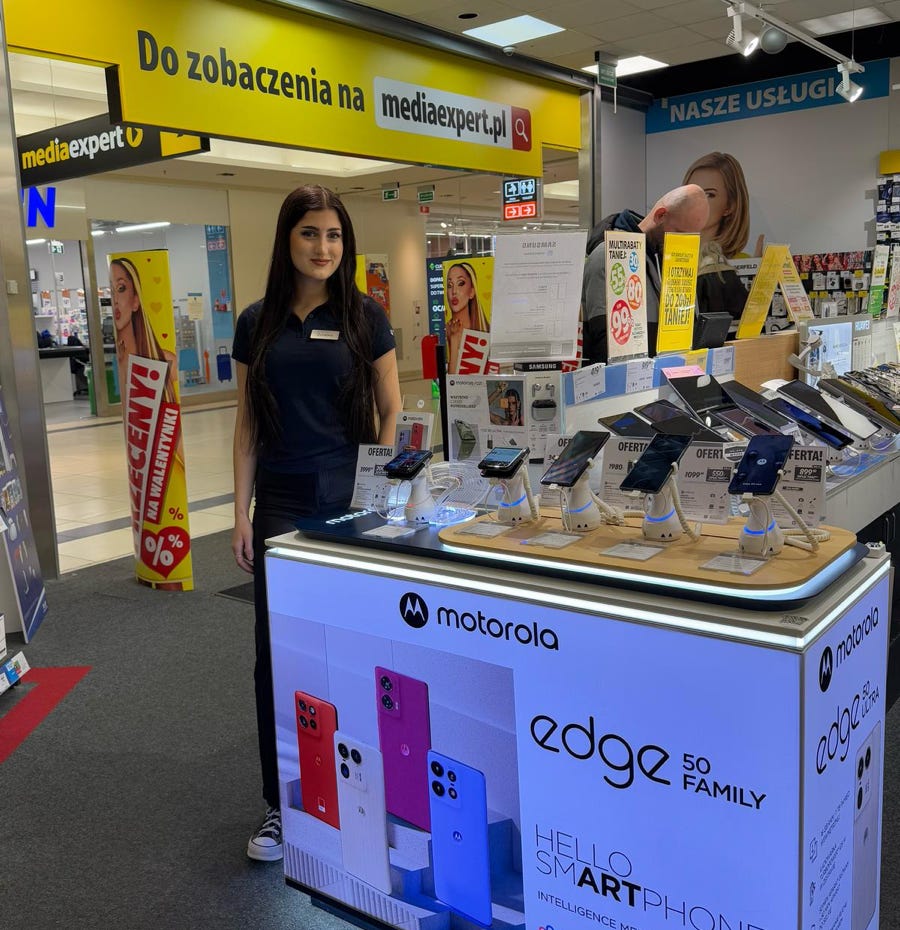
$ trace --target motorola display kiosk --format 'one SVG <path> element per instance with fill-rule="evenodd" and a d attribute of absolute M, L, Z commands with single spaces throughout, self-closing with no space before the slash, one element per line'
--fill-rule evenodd
<path fill-rule="evenodd" d="M 874 930 L 878 925 L 882 763 L 890 563 L 883 551 L 867 549 L 846 533 L 810 572 L 812 554 L 797 550 L 749 575 L 685 568 L 694 547 L 718 545 L 709 535 L 670 544 L 681 565 L 600 554 L 637 533 L 633 526 L 604 526 L 584 536 L 579 557 L 528 541 L 539 531 L 561 529 L 558 512 L 489 539 L 426 525 L 392 539 L 382 518 L 369 512 L 302 524 L 300 532 L 271 539 L 267 565 L 287 882 L 351 920 L 414 930 L 638 928 L 642 930 Z M 791 580 L 791 557 L 806 578 Z"/>

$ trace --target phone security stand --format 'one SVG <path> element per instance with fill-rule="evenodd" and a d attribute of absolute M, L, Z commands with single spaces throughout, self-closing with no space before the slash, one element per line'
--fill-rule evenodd
<path fill-rule="evenodd" d="M 690 527 L 681 509 L 680 497 L 675 479 L 675 467 L 672 471 L 660 491 L 654 494 L 646 494 L 642 528 L 642 532 L 645 539 L 652 542 L 673 542 L 685 535 L 696 541 L 701 533 Z"/>
<path fill-rule="evenodd" d="M 511 478 L 498 478 L 492 479 L 492 483 L 498 484 L 503 490 L 503 497 L 497 508 L 497 519 L 499 523 L 512 525 L 534 521 L 539 517 L 538 508 L 531 489 L 527 468 L 527 463 L 523 463 Z"/>
<path fill-rule="evenodd" d="M 600 527 L 603 522 L 603 517 L 589 485 L 590 464 L 572 487 L 561 487 L 561 510 L 563 526 L 567 531 L 586 532 Z"/>
<path fill-rule="evenodd" d="M 421 524 L 429 523 L 435 515 L 435 502 L 429 489 L 427 473 L 424 472 L 409 480 L 411 485 L 410 493 L 404 507 L 404 517 L 407 522 Z"/>
<path fill-rule="evenodd" d="M 749 505 L 749 515 L 739 537 L 739 549 L 742 554 L 759 557 L 767 558 L 780 554 L 784 545 L 784 534 L 772 513 L 768 497 L 762 497 L 746 493 L 741 499 Z"/>

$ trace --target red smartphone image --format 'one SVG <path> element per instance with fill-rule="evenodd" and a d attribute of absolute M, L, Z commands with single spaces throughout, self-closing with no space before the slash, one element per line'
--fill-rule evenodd
<path fill-rule="evenodd" d="M 420 423 L 413 423 L 411 429 L 411 434 L 410 445 L 416 449 L 421 449 L 424 437 L 424 424 Z"/>
<path fill-rule="evenodd" d="M 338 829 L 340 825 L 338 807 L 336 770 L 334 752 L 334 734 L 337 729 L 337 713 L 334 704 L 302 691 L 295 691 L 295 702 L 299 757 L 300 785 L 303 809 L 307 813 Z"/>
<path fill-rule="evenodd" d="M 425 830 L 430 830 L 430 806 L 428 782 L 427 755 L 431 747 L 431 741 L 428 687 L 425 682 L 383 667 L 375 667 L 376 702 L 380 749 L 383 759 L 386 807 L 387 811 Z"/>

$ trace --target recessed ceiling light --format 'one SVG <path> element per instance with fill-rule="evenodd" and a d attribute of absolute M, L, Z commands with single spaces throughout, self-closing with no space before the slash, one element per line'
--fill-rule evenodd
<path fill-rule="evenodd" d="M 33 245 L 42 244 L 47 242 L 46 238 L 39 238 L 33 239 L 26 240 L 26 245 Z"/>
<path fill-rule="evenodd" d="M 235 176 L 235 172 L 229 172 L 225 171 L 227 172 L 221 172 L 217 174 L 217 176 L 224 177 L 231 177 Z"/>
<path fill-rule="evenodd" d="M 616 66 L 616 76 L 621 77 L 631 75 L 661 68 L 668 67 L 668 64 L 645 56 L 640 55 L 627 58 L 621 59 Z M 582 68 L 583 71 L 596 75 L 598 71 L 597 63 Z"/>
<path fill-rule="evenodd" d="M 890 17 L 874 7 L 864 7 L 858 9 L 821 17 L 813 18 L 800 22 L 797 25 L 814 35 L 824 35 L 866 27 L 892 21 Z"/>
<path fill-rule="evenodd" d="M 479 14 L 475 12 L 466 12 L 458 15 L 458 18 L 462 20 L 467 20 L 477 18 Z"/>
<path fill-rule="evenodd" d="M 464 34 L 501 47 L 513 46 L 519 43 L 564 31 L 563 27 L 559 27 L 547 22 L 531 16 L 523 15 L 491 24 L 470 29 L 464 30 Z"/>

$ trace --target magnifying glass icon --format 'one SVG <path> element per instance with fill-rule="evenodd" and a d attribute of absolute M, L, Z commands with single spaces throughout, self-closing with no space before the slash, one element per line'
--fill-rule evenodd
<path fill-rule="evenodd" d="M 529 141 L 526 131 L 526 127 L 524 119 L 520 118 L 517 118 L 514 123 L 514 133 L 519 136 L 527 142 Z"/>

